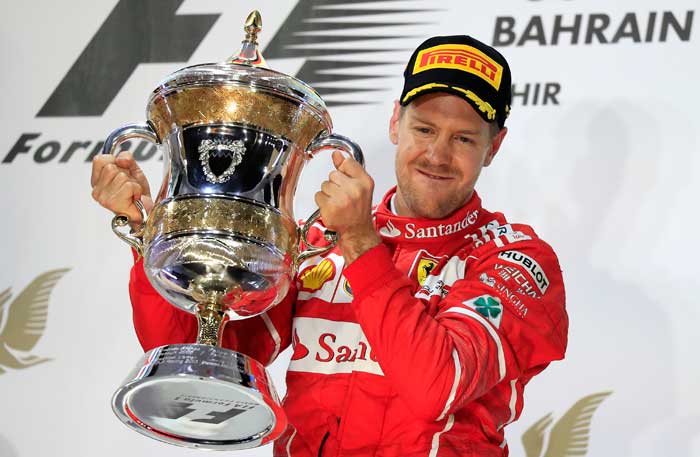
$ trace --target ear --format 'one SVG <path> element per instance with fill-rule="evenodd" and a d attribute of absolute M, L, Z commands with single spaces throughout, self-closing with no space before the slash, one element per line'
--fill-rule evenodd
<path fill-rule="evenodd" d="M 398 100 L 394 100 L 394 105 L 392 117 L 391 116 L 389 127 L 389 136 L 390 140 L 394 145 L 398 145 L 398 137 L 399 123 L 401 111 L 401 107 Z"/>
<path fill-rule="evenodd" d="M 485 158 L 483 167 L 486 167 L 490 165 L 500 148 L 505 137 L 507 133 L 507 128 L 503 127 L 493 138 L 489 147 L 489 150 Z"/>

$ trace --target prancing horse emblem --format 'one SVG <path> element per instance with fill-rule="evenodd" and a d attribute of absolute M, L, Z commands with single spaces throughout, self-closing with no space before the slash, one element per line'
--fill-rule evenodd
<path fill-rule="evenodd" d="M 233 141 L 218 139 L 205 139 L 200 144 L 198 148 L 200 162 L 202 165 L 205 175 L 207 181 L 214 184 L 222 184 L 228 181 L 235 171 L 236 166 L 240 164 L 246 151 L 243 140 L 237 140 Z M 227 168 L 218 177 L 213 171 L 210 162 L 210 157 L 221 158 L 230 158 L 230 162 Z"/>

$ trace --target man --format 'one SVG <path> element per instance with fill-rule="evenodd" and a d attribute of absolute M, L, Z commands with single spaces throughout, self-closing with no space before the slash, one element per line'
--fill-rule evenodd
<path fill-rule="evenodd" d="M 563 358 L 567 342 L 568 322 L 560 268 L 554 251 L 527 225 L 508 223 L 502 214 L 486 211 L 474 189 L 481 170 L 492 162 L 504 139 L 511 98 L 511 77 L 507 62 L 496 50 L 468 36 L 432 37 L 417 48 L 406 66 L 404 89 L 391 117 L 389 135 L 396 148 L 397 188 L 389 190 L 377 207 L 372 209 L 373 181 L 358 163 L 335 152 L 332 158 L 336 167 L 315 197 L 325 226 L 339 233 L 338 247 L 326 255 L 310 259 L 300 266 L 295 289 L 284 302 L 263 316 L 229 324 L 223 343 L 268 364 L 290 343 L 294 349 L 287 375 L 287 395 L 283 405 L 292 426 L 275 444 L 275 456 L 503 456 L 509 454 L 503 431 L 522 411 L 524 385 L 552 361 Z M 130 285 L 136 331 L 145 350 L 168 343 L 193 342 L 196 332 L 195 318 L 171 306 L 154 293 L 139 262 L 133 267 Z M 133 214 L 133 196 L 148 196 L 147 184 L 132 159 L 96 158 L 93 178 L 94 198 L 112 211 Z M 322 239 L 320 227 L 313 236 Z"/>

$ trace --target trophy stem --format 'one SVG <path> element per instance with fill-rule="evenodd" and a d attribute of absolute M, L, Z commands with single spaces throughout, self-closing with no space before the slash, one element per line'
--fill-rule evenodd
<path fill-rule="evenodd" d="M 218 347 L 220 348 L 225 325 L 228 321 L 228 317 L 219 304 L 213 303 L 200 303 L 197 307 L 198 333 L 197 338 L 197 344 L 203 344 Z"/>

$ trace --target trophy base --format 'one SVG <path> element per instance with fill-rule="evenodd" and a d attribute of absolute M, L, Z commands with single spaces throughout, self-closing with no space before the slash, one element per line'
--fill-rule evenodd
<path fill-rule="evenodd" d="M 199 344 L 165 345 L 147 352 L 125 382 L 115 393 L 112 400 L 113 410 L 122 422 L 144 435 L 167 443 L 190 448 L 217 450 L 238 450 L 261 446 L 276 439 L 286 428 L 287 420 L 264 366 L 247 356 L 224 348 Z"/>

